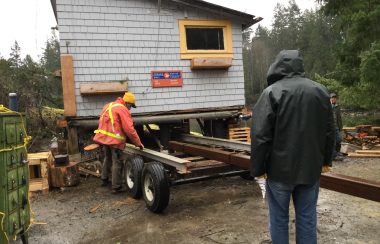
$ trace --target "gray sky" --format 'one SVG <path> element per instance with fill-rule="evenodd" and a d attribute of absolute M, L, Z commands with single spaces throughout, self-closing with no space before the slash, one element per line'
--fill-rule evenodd
<path fill-rule="evenodd" d="M 52 8 L 49 0 L 0 0 L 0 56 L 8 58 L 15 40 L 17 40 L 21 48 L 21 54 L 23 58 L 26 54 L 30 54 L 34 60 L 39 59 L 46 42 L 51 35 L 51 28 L 57 25 L 54 16 Z M 273 10 L 277 3 L 287 4 L 289 0 L 207 0 L 210 2 L 258 16 L 265 18 L 260 23 L 270 28 L 272 19 Z M 302 10 L 307 9 L 314 8 L 315 4 L 315 0 L 296 0 L 296 2 Z"/>

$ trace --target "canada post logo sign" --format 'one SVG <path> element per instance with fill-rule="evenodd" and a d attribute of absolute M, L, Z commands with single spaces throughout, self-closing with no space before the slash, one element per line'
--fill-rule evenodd
<path fill-rule="evenodd" d="M 152 86 L 153 88 L 164 87 L 179 87 L 183 85 L 182 71 L 176 70 L 178 71 L 151 71 L 151 80 Z"/>

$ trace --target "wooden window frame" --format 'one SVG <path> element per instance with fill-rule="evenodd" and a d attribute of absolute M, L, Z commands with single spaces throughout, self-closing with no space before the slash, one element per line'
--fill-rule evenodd
<path fill-rule="evenodd" d="M 179 20 L 180 49 L 181 59 L 206 58 L 204 57 L 219 58 L 233 58 L 232 39 L 232 26 L 230 21 L 226 20 L 190 20 L 186 19 L 184 20 Z M 224 50 L 188 50 L 187 47 L 186 31 L 186 27 L 199 28 L 223 28 Z"/>

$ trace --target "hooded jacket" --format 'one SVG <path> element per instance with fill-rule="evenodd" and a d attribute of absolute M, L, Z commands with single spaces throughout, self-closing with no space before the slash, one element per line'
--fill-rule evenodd
<path fill-rule="evenodd" d="M 259 176 L 266 173 L 268 178 L 274 181 L 291 184 L 308 184 L 315 183 L 320 177 L 322 165 L 330 165 L 332 160 L 332 153 L 334 142 L 334 123 L 332 110 L 327 89 L 322 85 L 304 77 L 303 61 L 297 50 L 284 50 L 279 53 L 268 71 L 267 77 L 268 87 L 264 90 L 253 109 L 253 116 L 251 154 L 251 176 Z"/>
<path fill-rule="evenodd" d="M 135 146 L 140 146 L 142 144 L 138 135 L 133 125 L 133 120 L 130 112 L 125 105 L 125 101 L 119 96 L 115 101 L 104 106 L 99 120 L 99 125 L 97 130 L 95 130 L 96 135 L 95 135 L 93 140 L 98 143 L 111 146 L 118 149 L 122 150 L 125 148 L 126 136 L 130 139 Z"/>

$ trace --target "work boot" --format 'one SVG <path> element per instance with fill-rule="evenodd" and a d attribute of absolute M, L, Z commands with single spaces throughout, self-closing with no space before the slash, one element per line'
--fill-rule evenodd
<path fill-rule="evenodd" d="M 108 186 L 109 181 L 107 180 L 109 179 L 102 179 L 101 187 L 105 187 Z"/>

